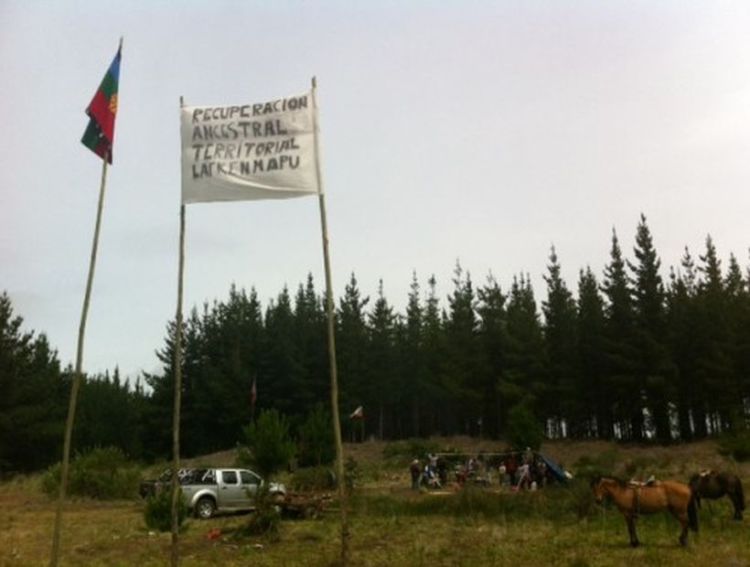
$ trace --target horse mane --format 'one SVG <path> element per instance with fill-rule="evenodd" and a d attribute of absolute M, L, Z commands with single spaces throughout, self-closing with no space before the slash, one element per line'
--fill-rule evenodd
<path fill-rule="evenodd" d="M 707 480 L 711 478 L 719 478 L 727 476 L 727 473 L 716 471 L 712 469 L 704 469 L 699 472 L 692 475 L 689 481 L 690 483 L 694 483 L 700 481 Z"/>
<path fill-rule="evenodd" d="M 631 485 L 631 481 L 618 477 L 612 476 L 610 477 L 605 477 L 614 481 L 622 488 L 626 488 L 630 486 Z"/>

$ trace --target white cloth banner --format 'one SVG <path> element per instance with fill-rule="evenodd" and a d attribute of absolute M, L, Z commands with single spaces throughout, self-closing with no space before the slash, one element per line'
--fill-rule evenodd
<path fill-rule="evenodd" d="M 182 203 L 288 198 L 319 193 L 316 165 L 315 124 L 315 111 L 312 91 L 305 94 L 263 103 L 229 106 L 186 106 L 181 109 L 182 169 Z"/>

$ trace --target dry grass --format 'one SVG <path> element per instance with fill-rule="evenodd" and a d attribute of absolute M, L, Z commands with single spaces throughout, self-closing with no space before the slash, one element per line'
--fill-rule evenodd
<path fill-rule="evenodd" d="M 472 565 L 525 566 L 546 565 L 594 566 L 645 565 L 716 565 L 737 567 L 750 565 L 750 540 L 747 523 L 731 522 L 728 502 L 715 502 L 701 510 L 701 532 L 685 550 L 677 546 L 678 523 L 663 515 L 639 520 L 639 533 L 644 547 L 632 551 L 628 546 L 624 522 L 617 511 L 609 508 L 586 520 L 556 520 L 539 512 L 525 518 L 439 515 L 406 515 L 380 512 L 366 513 L 359 507 L 352 515 L 351 538 L 352 566 Z M 318 521 L 283 521 L 280 542 L 269 542 L 262 538 L 234 539 L 233 532 L 247 520 L 247 516 L 227 516 L 205 521 L 191 521 L 181 539 L 182 566 L 237 565 L 285 566 L 289 565 L 324 566 L 335 564 L 339 551 L 339 517 L 333 509 Z M 103 503 L 80 499 L 67 504 L 64 520 L 62 565 L 75 566 L 168 565 L 171 535 L 150 533 L 143 524 L 142 503 L 125 501 Z M 55 505 L 40 492 L 37 478 L 21 478 L 0 485 L 0 567 L 46 565 L 49 559 Z M 710 442 L 664 448 L 617 446 L 605 443 L 561 443 L 546 444 L 542 450 L 570 467 L 584 456 L 615 451 L 617 467 L 654 472 L 663 477 L 686 478 L 691 472 L 708 467 L 736 470 L 747 481 L 749 468 L 725 461 Z M 402 505 L 436 496 L 408 491 L 407 471 L 385 469 L 363 487 L 364 497 L 390 498 Z M 374 471 L 381 461 L 384 443 L 370 442 L 348 447 L 346 453 Z M 458 438 L 444 441 L 468 453 L 501 449 L 496 445 Z M 488 494 L 487 498 L 525 498 L 507 494 Z M 212 529 L 221 530 L 219 539 L 208 539 Z M 204 462 L 219 463 L 210 456 Z"/>

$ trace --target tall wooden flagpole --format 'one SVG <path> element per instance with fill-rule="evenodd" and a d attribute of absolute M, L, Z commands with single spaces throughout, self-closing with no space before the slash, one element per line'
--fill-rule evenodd
<path fill-rule="evenodd" d="M 179 566 L 179 500 L 181 496 L 181 490 L 178 475 L 180 464 L 180 422 L 182 378 L 182 341 L 183 329 L 182 318 L 184 261 L 185 235 L 185 204 L 181 202 L 180 211 L 179 259 L 178 270 L 178 294 L 175 322 L 174 367 L 174 394 L 173 417 L 173 452 L 171 490 L 171 567 Z M 181 109 L 184 105 L 182 96 L 180 100 Z"/>
<path fill-rule="evenodd" d="M 100 153 L 101 146 L 90 147 L 87 140 L 88 128 L 82 142 L 102 157 L 102 171 L 95 226 L 86 287 L 82 309 L 77 344 L 76 361 L 72 384 L 65 429 L 59 493 L 55 516 L 50 565 L 55 567 L 59 564 L 62 517 L 66 494 L 69 472 L 72 436 L 78 397 L 83 378 L 83 355 L 85 331 L 95 270 L 104 200 L 105 194 L 108 162 L 111 157 L 114 128 L 114 115 L 116 111 L 116 98 L 114 110 L 110 108 L 112 122 L 109 126 L 109 138 L 103 138 L 109 143 L 104 152 Z M 116 61 L 122 53 L 123 39 L 121 36 Z M 119 60 L 117 70 L 117 79 L 119 82 Z M 109 76 L 112 65 L 107 72 Z M 91 122 L 95 119 L 89 115 Z"/>
<path fill-rule="evenodd" d="M 326 211 L 319 152 L 319 135 L 317 109 L 317 82 L 315 77 L 312 77 L 312 93 L 314 109 L 314 132 L 317 182 L 319 190 L 319 200 L 326 287 L 326 303 L 331 389 L 331 400 L 332 418 L 336 450 L 336 468 L 338 483 L 341 519 L 341 564 L 346 567 L 349 559 L 349 530 L 347 514 L 348 502 L 344 472 L 344 462 L 343 447 L 340 422 L 338 395 L 338 385 L 334 327 L 334 308 L 331 271 L 329 253 L 329 244 Z"/>
<path fill-rule="evenodd" d="M 102 171 L 96 221 L 92 247 L 86 288 L 79 327 L 77 346 L 76 362 L 71 392 L 64 436 L 64 442 L 59 494 L 56 510 L 50 566 L 57 567 L 59 560 L 61 523 L 69 472 L 69 466 L 73 428 L 77 404 L 77 400 L 83 377 L 82 365 L 85 330 L 95 269 L 105 192 L 108 161 L 105 157 L 102 161 Z"/>

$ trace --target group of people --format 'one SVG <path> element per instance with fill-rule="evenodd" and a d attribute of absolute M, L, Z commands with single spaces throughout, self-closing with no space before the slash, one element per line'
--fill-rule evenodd
<path fill-rule="evenodd" d="M 500 483 L 505 486 L 509 486 L 515 490 L 535 490 L 546 485 L 550 478 L 548 467 L 544 460 L 536 456 L 531 449 L 527 447 L 520 460 L 513 454 L 509 455 L 498 468 L 500 476 Z"/>
<path fill-rule="evenodd" d="M 535 454 L 529 447 L 522 453 L 510 453 L 491 463 L 492 459 L 480 454 L 456 465 L 454 469 L 456 482 L 461 486 L 468 483 L 490 486 L 493 482 L 493 477 L 496 471 L 500 485 L 515 490 L 535 490 L 544 486 L 553 478 L 544 459 Z M 446 458 L 428 453 L 424 466 L 417 457 L 410 463 L 411 488 L 418 491 L 422 486 L 435 489 L 445 486 L 448 482 L 449 467 Z"/>
<path fill-rule="evenodd" d="M 435 454 L 428 454 L 426 464 L 422 467 L 419 459 L 415 458 L 410 465 L 410 472 L 413 490 L 418 490 L 423 485 L 429 488 L 435 489 L 440 488 L 447 483 L 447 475 L 444 461 L 440 460 Z"/>

